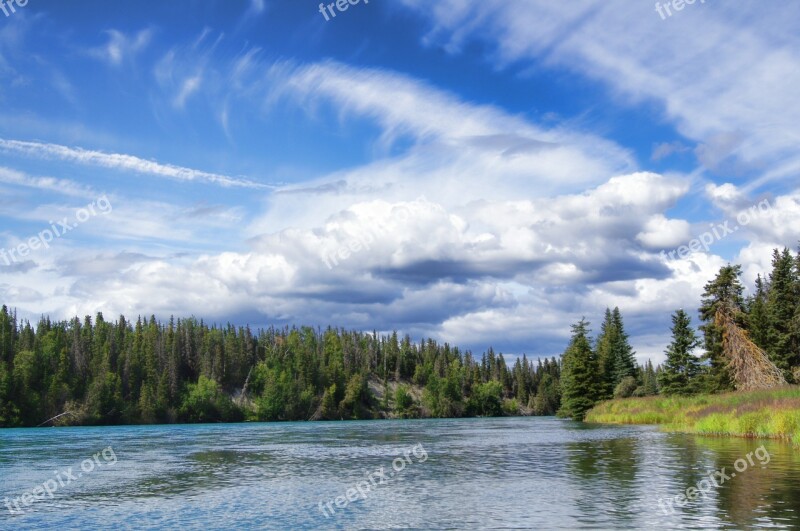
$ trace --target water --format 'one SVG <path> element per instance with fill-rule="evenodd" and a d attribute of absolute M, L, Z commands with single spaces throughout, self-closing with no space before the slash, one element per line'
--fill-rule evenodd
<path fill-rule="evenodd" d="M 800 456 L 789 446 L 778 442 L 707 438 L 658 432 L 652 427 L 595 427 L 549 418 L 505 418 L 444 420 L 28 429 L 0 430 L 0 502 L 16 498 L 49 481 L 52 499 L 41 489 L 38 500 L 29 494 L 23 514 L 11 514 L 7 506 L 0 507 L 0 529 L 205 529 L 500 529 L 796 528 L 800 525 Z M 658 500 L 677 496 L 721 468 L 728 477 L 718 488 L 707 482 L 705 495 L 667 515 Z"/>

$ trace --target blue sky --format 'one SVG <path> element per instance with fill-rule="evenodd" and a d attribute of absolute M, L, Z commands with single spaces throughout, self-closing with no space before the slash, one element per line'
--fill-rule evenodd
<path fill-rule="evenodd" d="M 747 284 L 768 268 L 771 247 L 797 245 L 800 233 L 797 141 L 800 134 L 796 89 L 800 84 L 800 5 L 694 3 L 662 20 L 651 2 L 604 2 L 363 0 L 326 22 L 316 2 L 301 0 L 133 2 L 31 0 L 0 21 L 0 250 L 0 300 L 28 318 L 94 315 L 198 316 L 210 321 L 255 325 L 312 324 L 409 333 L 416 339 L 429 336 L 480 351 L 491 345 L 507 354 L 552 355 L 562 352 L 571 324 L 584 316 L 596 323 L 606 306 L 620 306 L 640 360 L 663 360 L 672 310 L 697 307 L 703 286 L 728 260 L 743 264 Z M 704 250 L 670 259 L 666 255 L 728 220 L 737 227 Z M 62 219 L 74 228 L 35 248 L 31 241 L 55 230 Z M 737 215 L 761 204 L 747 224 L 737 224 Z"/>

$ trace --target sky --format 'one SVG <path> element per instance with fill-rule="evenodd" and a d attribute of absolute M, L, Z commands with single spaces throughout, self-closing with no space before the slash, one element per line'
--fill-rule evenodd
<path fill-rule="evenodd" d="M 727 263 L 742 263 L 746 286 L 769 270 L 772 247 L 796 247 L 800 238 L 799 141 L 800 4 L 709 0 L 675 7 L 649 1 L 429 0 L 361 0 L 342 9 L 305 0 L 119 0 L 30 0 L 11 9 L 6 0 L 0 21 L 0 301 L 35 323 L 42 314 L 61 320 L 77 315 L 187 317 L 254 327 L 302 325 L 407 333 L 416 340 L 429 337 L 480 353 L 491 346 L 509 359 L 559 355 L 567 344 L 571 325 L 585 316 L 596 334 L 605 308 L 619 306 L 639 360 L 663 361 L 673 311 L 698 308 L 704 285 Z"/>

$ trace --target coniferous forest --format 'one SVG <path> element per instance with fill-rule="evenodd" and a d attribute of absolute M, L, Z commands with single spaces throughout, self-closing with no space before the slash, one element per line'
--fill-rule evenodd
<path fill-rule="evenodd" d="M 151 423 L 316 420 L 519 415 L 558 415 L 579 419 L 600 400 L 616 397 L 727 392 L 734 387 L 721 349 L 722 335 L 712 318 L 720 303 L 735 308 L 737 321 L 753 340 L 784 373 L 787 381 L 796 383 L 800 370 L 800 258 L 786 249 L 773 253 L 772 272 L 757 281 L 752 294 L 745 298 L 740 266 L 726 265 L 705 287 L 699 312 L 702 323 L 696 332 L 686 311 L 677 310 L 671 320 L 672 337 L 663 366 L 637 365 L 620 309 L 607 309 L 595 339 L 591 337 L 590 324 L 583 318 L 573 326 L 571 338 L 563 356 L 534 362 L 523 356 L 510 365 L 490 348 L 480 356 L 430 339 L 417 342 L 406 336 L 301 327 L 252 331 L 249 327 L 209 325 L 194 318 L 158 322 L 155 318 L 107 321 L 102 314 L 57 323 L 44 316 L 38 323 L 22 322 L 4 305 L 0 311 L 0 424 L 4 426 L 134 424 Z"/>

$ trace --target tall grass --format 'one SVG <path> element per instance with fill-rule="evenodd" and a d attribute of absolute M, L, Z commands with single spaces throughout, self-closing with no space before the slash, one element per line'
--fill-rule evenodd
<path fill-rule="evenodd" d="M 800 446 L 800 387 L 788 386 L 769 390 L 683 397 L 675 396 L 670 397 L 662 396 L 611 400 L 600 403 L 589 411 L 586 418 L 587 422 L 622 424 L 658 424 L 669 430 L 710 435 L 784 439 Z"/>

